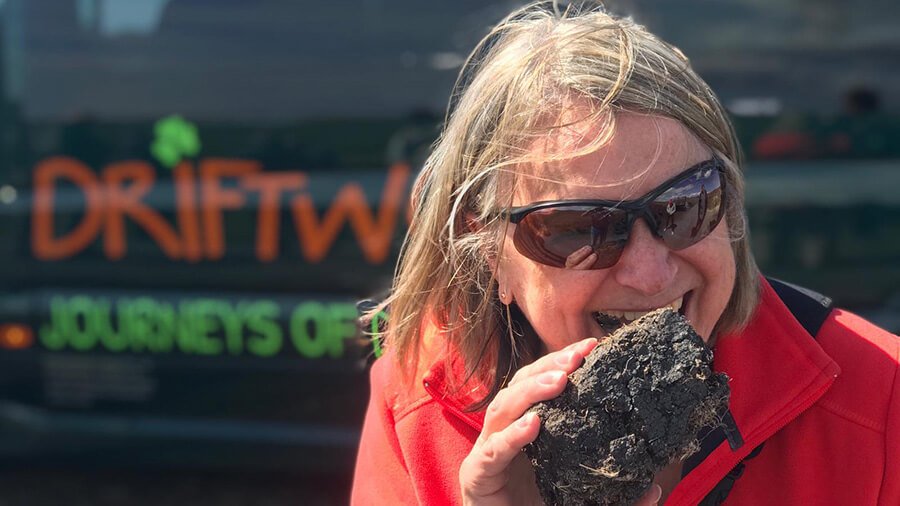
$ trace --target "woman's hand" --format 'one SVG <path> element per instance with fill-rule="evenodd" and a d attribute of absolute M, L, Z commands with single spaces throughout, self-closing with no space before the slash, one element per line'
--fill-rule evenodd
<path fill-rule="evenodd" d="M 506 387 L 498 393 L 487 409 L 483 429 L 469 455 L 463 460 L 460 470 L 460 482 L 464 504 L 475 506 L 536 505 L 542 504 L 530 463 L 522 451 L 523 447 L 534 440 L 539 432 L 540 422 L 535 414 L 525 412 L 535 403 L 556 397 L 563 391 L 569 374 L 575 371 L 583 362 L 584 358 L 597 344 L 597 339 L 589 338 L 542 357 L 531 364 L 520 369 Z M 655 484 L 637 504 L 647 506 L 656 504 L 662 491 Z"/>

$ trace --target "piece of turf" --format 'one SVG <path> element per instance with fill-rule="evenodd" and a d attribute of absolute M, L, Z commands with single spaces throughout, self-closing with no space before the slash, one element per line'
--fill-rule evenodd
<path fill-rule="evenodd" d="M 584 364 L 570 376 L 570 380 L 561 396 L 533 406 L 542 423 L 537 440 L 525 448 L 532 461 L 539 489 L 547 506 L 631 504 L 648 490 L 656 472 L 677 459 L 683 459 L 699 449 L 697 434 L 701 427 L 715 424 L 727 407 L 729 392 L 727 375 L 712 371 L 712 352 L 683 317 L 669 307 L 654 311 L 619 329 L 605 339 L 587 356 Z"/>

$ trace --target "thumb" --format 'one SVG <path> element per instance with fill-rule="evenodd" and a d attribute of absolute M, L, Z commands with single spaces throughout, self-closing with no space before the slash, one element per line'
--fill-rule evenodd
<path fill-rule="evenodd" d="M 654 483 L 646 493 L 642 497 L 636 504 L 636 506 L 652 506 L 657 505 L 662 496 L 662 489 L 658 484 Z"/>

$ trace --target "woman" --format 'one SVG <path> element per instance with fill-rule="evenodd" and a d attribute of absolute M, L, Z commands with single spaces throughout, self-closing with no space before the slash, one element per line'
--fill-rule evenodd
<path fill-rule="evenodd" d="M 553 4 L 537 3 L 514 12 L 484 39 L 464 67 L 443 132 L 416 183 L 413 199 L 415 212 L 390 299 L 390 323 L 385 334 L 388 353 L 373 366 L 371 399 L 360 446 L 352 499 L 355 504 L 540 504 L 533 473 L 521 449 L 538 435 L 540 421 L 527 408 L 561 393 L 570 374 L 597 343 L 617 327 L 656 307 L 671 306 L 683 314 L 715 352 L 715 367 L 730 376 L 732 396 L 722 441 L 707 435 L 701 454 L 662 469 L 641 504 L 716 504 L 727 494 L 729 504 L 900 504 L 900 397 L 897 338 L 848 313 L 828 310 L 803 293 L 787 289 L 791 309 L 758 272 L 749 251 L 743 211 L 743 186 L 737 142 L 724 108 L 680 52 L 633 23 L 592 8 L 557 10 Z M 809 324 L 808 312 L 823 317 Z"/>

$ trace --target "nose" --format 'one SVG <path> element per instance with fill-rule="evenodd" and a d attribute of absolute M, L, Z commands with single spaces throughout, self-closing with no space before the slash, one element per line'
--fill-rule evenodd
<path fill-rule="evenodd" d="M 613 266 L 615 279 L 620 285 L 631 288 L 647 296 L 652 296 L 663 292 L 674 279 L 677 272 L 677 267 L 669 248 L 660 240 L 654 236 L 643 219 L 637 219 L 634 224 L 627 244 L 618 262 Z"/>

